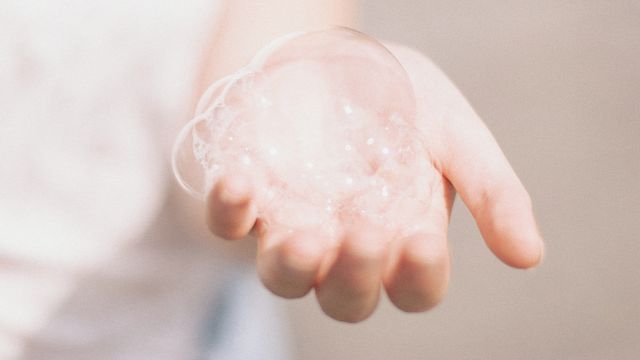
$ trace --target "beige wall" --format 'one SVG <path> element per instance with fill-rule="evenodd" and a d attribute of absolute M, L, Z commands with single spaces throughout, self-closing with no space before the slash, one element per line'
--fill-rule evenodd
<path fill-rule="evenodd" d="M 300 359 L 640 359 L 640 1 L 548 1 L 426 1 L 422 0 L 402 1 L 364 0 L 366 31 L 380 37 L 413 45 L 431 56 L 457 83 L 493 131 L 533 196 L 540 224 L 547 241 L 547 256 L 542 267 L 532 271 L 516 271 L 503 266 L 486 250 L 467 211 L 457 202 L 450 237 L 454 257 L 452 282 L 448 298 L 438 309 L 422 315 L 405 315 L 384 302 L 378 312 L 364 324 L 346 325 L 324 318 L 312 297 L 287 303 L 294 318 Z"/>

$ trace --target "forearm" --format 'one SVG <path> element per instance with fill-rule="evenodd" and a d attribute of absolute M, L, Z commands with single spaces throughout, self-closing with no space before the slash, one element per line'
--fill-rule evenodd
<path fill-rule="evenodd" d="M 245 0 L 227 0 L 223 5 L 220 13 L 218 26 L 204 57 L 202 73 L 197 93 L 199 94 L 213 81 L 227 74 L 248 63 L 251 58 L 258 50 L 275 37 L 294 31 L 326 28 L 330 26 L 356 26 L 358 22 L 358 0 L 273 0 L 267 1 Z"/>

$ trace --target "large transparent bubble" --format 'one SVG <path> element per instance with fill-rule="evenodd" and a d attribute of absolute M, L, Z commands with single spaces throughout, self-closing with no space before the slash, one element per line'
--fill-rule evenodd
<path fill-rule="evenodd" d="M 393 236 L 404 236 L 419 231 L 429 209 L 435 172 L 428 156 L 427 146 L 415 125 L 415 99 L 409 78 L 401 64 L 381 43 L 356 31 L 339 28 L 323 31 L 291 34 L 275 41 L 259 52 L 249 65 L 213 84 L 201 98 L 194 118 L 182 131 L 173 150 L 174 172 L 181 185 L 192 195 L 202 199 L 218 178 L 226 174 L 238 173 L 249 176 L 258 191 L 256 200 L 261 220 L 268 226 L 281 229 L 316 228 L 325 231 L 329 238 L 336 238 L 350 223 L 365 221 L 386 230 Z"/>

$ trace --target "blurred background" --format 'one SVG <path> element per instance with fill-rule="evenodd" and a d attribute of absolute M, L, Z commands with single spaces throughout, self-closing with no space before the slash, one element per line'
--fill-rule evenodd
<path fill-rule="evenodd" d="M 357 325 L 341 324 L 323 315 L 311 295 L 301 301 L 285 302 L 293 319 L 298 353 L 301 359 L 631 359 L 640 358 L 640 1 L 443 1 L 414 0 L 399 1 L 364 0 L 364 30 L 377 37 L 409 44 L 427 54 L 452 78 L 487 123 L 530 192 L 547 246 L 544 263 L 539 269 L 524 271 L 509 269 L 494 258 L 485 247 L 470 215 L 460 202 L 456 203 L 450 233 L 453 262 L 451 286 L 444 304 L 425 314 L 402 314 L 386 301 L 368 321 Z"/>

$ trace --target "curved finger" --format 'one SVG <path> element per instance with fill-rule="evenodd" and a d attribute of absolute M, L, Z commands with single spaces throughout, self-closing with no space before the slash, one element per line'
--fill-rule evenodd
<path fill-rule="evenodd" d="M 391 245 L 390 253 L 384 275 L 384 284 L 388 297 L 396 307 L 407 312 L 419 312 L 428 310 L 438 304 L 445 295 L 449 279 L 450 265 L 449 254 L 446 239 L 441 236 L 421 234 L 394 241 Z"/>
<path fill-rule="evenodd" d="M 543 252 L 543 241 L 538 231 L 529 195 L 517 176 L 489 130 L 468 105 L 461 105 L 461 109 L 449 118 L 445 127 L 445 136 L 448 141 L 445 153 L 440 157 L 443 173 L 450 180 L 473 215 L 488 246 L 497 257 L 513 267 L 524 268 L 535 266 L 540 262 Z"/>
<path fill-rule="evenodd" d="M 316 288 L 317 299 L 323 311 L 329 316 L 337 320 L 347 322 L 358 322 L 367 318 L 375 309 L 379 299 L 382 269 L 384 258 L 385 244 L 381 234 L 368 229 L 361 229 L 347 234 L 337 252 L 335 259 L 328 264 L 328 270 L 321 277 Z"/>
<path fill-rule="evenodd" d="M 326 250 L 324 239 L 317 237 L 317 233 L 307 231 L 261 239 L 258 244 L 257 267 L 259 276 L 265 287 L 275 294 L 285 298 L 297 298 L 306 295 L 312 288 L 315 282 L 321 262 Z"/>
<path fill-rule="evenodd" d="M 218 181 L 208 195 L 207 200 L 206 213 L 207 224 L 210 230 L 215 234 L 223 238 L 232 240 L 241 238 L 247 235 L 253 227 L 256 221 L 256 208 L 253 199 L 253 189 L 249 180 L 242 176 L 227 176 Z"/>
<path fill-rule="evenodd" d="M 531 202 L 528 194 L 513 170 L 491 133 L 460 92 L 441 70 L 423 55 L 416 51 L 402 46 L 392 46 L 391 48 L 410 75 L 417 101 L 417 124 L 430 145 L 430 149 L 436 166 L 453 185 L 473 215 L 488 246 L 502 261 L 514 267 L 525 268 L 534 266 L 540 262 L 543 252 L 543 241 L 538 232 L 531 206 Z"/>

